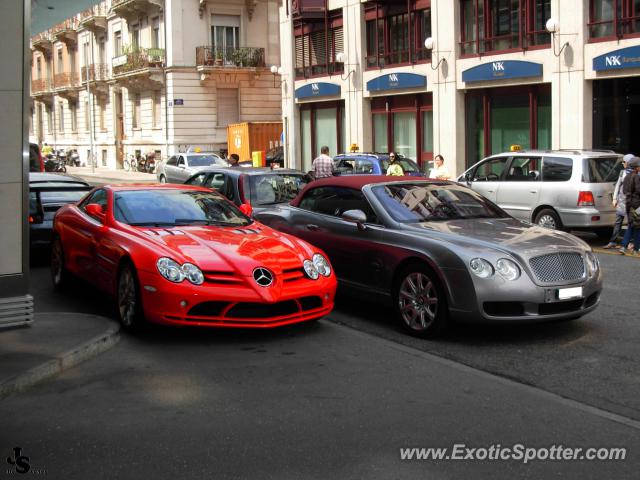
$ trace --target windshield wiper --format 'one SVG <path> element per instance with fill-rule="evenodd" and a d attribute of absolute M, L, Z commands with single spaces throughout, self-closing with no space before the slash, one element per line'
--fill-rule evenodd
<path fill-rule="evenodd" d="M 130 222 L 129 225 L 134 226 L 141 226 L 160 227 L 171 227 L 176 226 L 176 224 L 172 222 L 155 222 L 151 221 L 149 222 Z"/>
<path fill-rule="evenodd" d="M 230 222 L 219 221 L 207 219 L 175 219 L 175 225 L 185 226 L 192 225 L 205 225 L 209 226 L 213 225 L 222 226 L 241 226 L 243 225 Z"/>

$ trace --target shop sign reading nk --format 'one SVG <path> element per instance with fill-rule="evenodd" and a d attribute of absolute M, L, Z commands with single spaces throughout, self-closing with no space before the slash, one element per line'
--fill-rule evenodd
<path fill-rule="evenodd" d="M 640 46 L 634 46 L 616 50 L 593 58 L 593 71 L 603 71 L 624 69 L 633 68 L 640 68 Z"/>
<path fill-rule="evenodd" d="M 341 93 L 341 87 L 335 84 L 324 82 L 314 82 L 295 89 L 295 95 L 296 99 L 304 99 L 316 97 L 333 96 L 339 96 Z"/>
<path fill-rule="evenodd" d="M 476 66 L 468 69 L 462 72 L 462 78 L 463 82 L 472 82 L 485 81 L 542 76 L 542 64 L 524 61 L 506 60 L 501 61 L 496 61 Z"/>

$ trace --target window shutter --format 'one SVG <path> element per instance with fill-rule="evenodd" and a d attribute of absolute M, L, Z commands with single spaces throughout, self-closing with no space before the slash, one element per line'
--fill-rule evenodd
<path fill-rule="evenodd" d="M 338 27 L 333 30 L 333 41 L 334 49 L 332 57 L 332 60 L 334 60 L 337 53 L 344 52 L 343 27 Z"/>
<path fill-rule="evenodd" d="M 327 63 L 327 56 L 325 38 L 325 31 L 316 31 L 311 34 L 311 46 L 310 65 L 322 65 Z"/>
<path fill-rule="evenodd" d="M 296 36 L 295 39 L 295 48 L 296 64 L 296 68 L 304 68 L 304 43 L 305 36 Z"/>

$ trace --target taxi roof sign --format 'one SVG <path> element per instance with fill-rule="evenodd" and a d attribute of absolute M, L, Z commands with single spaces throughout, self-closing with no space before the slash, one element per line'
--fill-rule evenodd
<path fill-rule="evenodd" d="M 359 150 L 359 146 L 355 143 L 352 143 L 350 146 L 350 152 L 357 152 Z"/>
<path fill-rule="evenodd" d="M 520 151 L 522 150 L 522 146 L 517 144 L 515 144 L 510 146 L 510 151 L 515 152 Z"/>

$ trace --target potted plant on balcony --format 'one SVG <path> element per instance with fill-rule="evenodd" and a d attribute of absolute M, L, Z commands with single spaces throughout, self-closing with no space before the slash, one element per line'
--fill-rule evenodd
<path fill-rule="evenodd" d="M 216 48 L 215 51 L 215 65 L 218 66 L 222 66 L 223 62 L 223 57 L 222 50 L 218 48 Z"/>

